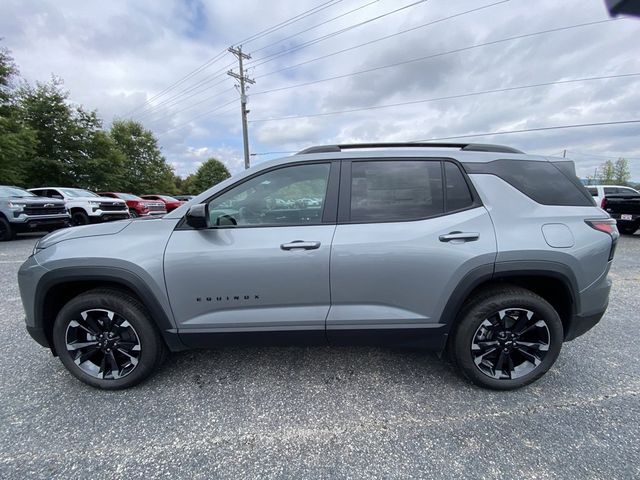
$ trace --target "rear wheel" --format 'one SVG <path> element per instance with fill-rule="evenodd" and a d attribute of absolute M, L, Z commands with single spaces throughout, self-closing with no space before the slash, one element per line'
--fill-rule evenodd
<path fill-rule="evenodd" d="M 15 236 L 15 232 L 11 226 L 11 225 L 4 217 L 0 216 L 0 241 L 5 241 L 12 240 Z"/>
<path fill-rule="evenodd" d="M 94 387 L 113 390 L 126 388 L 137 384 L 145 379 L 155 371 L 163 361 L 166 349 L 163 340 L 152 324 L 144 308 L 137 300 L 126 294 L 113 290 L 104 289 L 90 291 L 74 298 L 61 309 L 54 324 L 53 335 L 53 343 L 61 361 L 72 374 L 82 381 Z"/>
<path fill-rule="evenodd" d="M 462 373 L 474 383 L 483 387 L 500 390 L 508 390 L 518 388 L 533 382 L 546 373 L 556 360 L 560 352 L 564 336 L 561 320 L 553 307 L 541 297 L 530 291 L 519 287 L 510 286 L 486 291 L 468 301 L 463 309 L 450 346 L 454 361 Z"/>

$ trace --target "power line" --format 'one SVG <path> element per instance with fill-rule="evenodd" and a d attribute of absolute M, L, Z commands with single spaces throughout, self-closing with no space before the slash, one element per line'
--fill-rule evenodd
<path fill-rule="evenodd" d="M 501 131 L 453 136 L 433 138 L 418 140 L 412 140 L 411 143 L 416 143 L 438 141 L 456 139 L 508 134 L 522 133 L 563 129 L 604 126 L 640 123 L 640 119 L 634 119 L 636 120 L 631 120 L 607 122 L 600 122 L 580 124 L 575 124 L 543 127 L 505 131 Z M 251 155 L 258 156 L 276 154 L 288 154 L 297 153 L 297 151 L 274 151 L 272 152 L 262 152 L 254 153 Z"/>
<path fill-rule="evenodd" d="M 236 44 L 248 43 L 257 39 L 265 36 L 311 15 L 343 1 L 344 0 L 330 0 L 301 13 L 287 20 L 244 39 Z M 154 100 L 162 96 L 171 90 L 182 84 L 208 67 L 223 57 L 228 50 L 225 48 L 195 69 L 184 76 L 127 113 L 125 116 L 128 116 L 149 104 Z M 225 70 L 230 67 L 227 66 L 222 68 Z"/>
<path fill-rule="evenodd" d="M 424 139 L 410 141 L 415 143 L 424 142 L 437 141 L 455 139 L 480 137 L 487 136 L 511 134 L 564 129 L 580 128 L 589 127 L 604 126 L 630 124 L 640 123 L 640 119 L 633 119 L 635 120 L 630 120 L 606 122 L 601 122 L 553 126 L 514 130 L 489 132 L 474 134 L 470 134 Z"/>
<path fill-rule="evenodd" d="M 213 99 L 222 96 L 223 94 L 235 91 L 235 87 L 231 87 L 227 89 L 222 91 L 221 91 L 216 94 L 206 97 L 186 107 L 176 111 L 173 111 L 167 115 L 164 115 L 158 118 L 156 118 L 150 121 L 152 124 L 160 121 L 166 118 L 172 117 L 187 110 L 189 110 Z"/>
<path fill-rule="evenodd" d="M 268 48 L 283 42 L 314 29 L 343 17 L 360 10 L 365 8 L 371 5 L 379 2 L 381 0 L 374 0 L 355 8 L 310 27 L 276 41 L 262 47 L 256 50 L 252 50 L 252 54 L 262 51 Z"/>
<path fill-rule="evenodd" d="M 422 61 L 438 57 L 470 50 L 477 48 L 540 35 L 600 24 L 610 22 L 624 20 L 625 18 L 621 17 L 619 18 L 607 19 L 555 28 L 506 38 L 472 45 L 448 51 L 415 58 L 391 64 L 384 65 L 350 73 L 327 78 L 296 85 L 296 86 L 304 86 L 366 73 Z M 258 79 L 308 64 L 342 52 L 339 51 L 289 66 L 255 77 Z M 292 87 L 284 87 L 277 89 L 257 93 L 264 93 L 287 89 Z"/>
<path fill-rule="evenodd" d="M 430 0 L 418 0 L 409 4 L 369 19 L 322 36 L 305 42 L 297 46 L 290 49 L 265 56 L 255 60 L 250 66 L 256 67 L 272 61 L 282 56 L 308 47 L 342 34 L 359 27 L 388 16 L 399 12 Z"/>
<path fill-rule="evenodd" d="M 212 109 L 193 117 L 189 120 L 176 126 L 164 131 L 155 135 L 161 136 L 171 132 L 179 129 L 189 124 L 195 120 L 209 114 L 216 112 L 225 107 L 235 103 L 236 99 L 231 100 Z M 227 110 L 230 112 L 232 109 Z M 226 111 L 221 113 L 227 113 Z"/>
<path fill-rule="evenodd" d="M 342 2 L 344 0 L 330 0 L 323 3 L 291 18 L 273 26 L 259 32 L 236 43 L 245 45 L 249 43 L 290 25 L 318 12 Z"/>
<path fill-rule="evenodd" d="M 599 80 L 622 78 L 640 76 L 640 72 L 624 74 L 612 75 L 553 81 L 541 83 L 508 87 L 446 96 L 380 105 L 369 106 L 336 111 L 316 113 L 312 114 L 298 115 L 270 118 L 252 120 L 251 123 L 278 121 L 305 118 L 309 118 L 336 115 L 378 109 L 432 102 L 435 101 L 448 100 L 488 94 L 519 90 L 531 88 L 563 84 L 567 84 Z"/>

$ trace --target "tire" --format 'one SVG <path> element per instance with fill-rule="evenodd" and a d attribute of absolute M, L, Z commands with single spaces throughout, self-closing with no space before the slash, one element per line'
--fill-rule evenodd
<path fill-rule="evenodd" d="M 564 337 L 562 322 L 557 312 L 546 300 L 531 291 L 517 286 L 505 285 L 505 286 L 482 291 L 467 301 L 463 307 L 449 345 L 449 352 L 454 364 L 465 377 L 478 386 L 498 390 L 510 390 L 522 387 L 535 381 L 545 374 L 554 363 L 559 355 Z"/>
<path fill-rule="evenodd" d="M 130 210 L 130 214 L 131 218 L 137 218 L 139 217 L 138 213 L 134 210 Z"/>
<path fill-rule="evenodd" d="M 71 300 L 61 309 L 56 318 L 53 329 L 53 344 L 60 359 L 69 372 L 83 382 L 94 387 L 107 390 L 116 390 L 131 387 L 143 381 L 158 369 L 166 355 L 166 345 L 150 319 L 144 307 L 139 301 L 125 293 L 109 289 L 95 289 L 79 295 Z M 76 349 L 69 347 L 75 344 L 87 345 Z M 114 337 L 108 338 L 108 332 L 114 332 Z M 114 313 L 111 318 L 106 312 Z"/>
<path fill-rule="evenodd" d="M 10 223 L 2 216 L 0 216 L 0 241 L 8 241 L 14 239 L 16 234 Z"/>
<path fill-rule="evenodd" d="M 618 224 L 618 229 L 621 234 L 628 235 L 632 235 L 638 230 L 639 226 L 638 224 Z"/>
<path fill-rule="evenodd" d="M 73 226 L 78 226 L 85 225 L 89 224 L 89 217 L 84 211 L 78 210 L 71 213 L 71 222 Z"/>

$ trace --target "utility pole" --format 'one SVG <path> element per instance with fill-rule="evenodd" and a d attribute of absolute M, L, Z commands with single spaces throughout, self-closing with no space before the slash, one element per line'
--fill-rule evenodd
<path fill-rule="evenodd" d="M 245 83 L 254 84 L 254 80 L 249 78 L 244 74 L 243 61 L 245 59 L 250 60 L 251 56 L 242 52 L 242 47 L 241 45 L 236 48 L 230 47 L 229 46 L 228 51 L 235 55 L 238 59 L 239 65 L 239 73 L 236 73 L 230 70 L 226 73 L 239 81 L 241 101 L 241 109 L 243 133 L 244 156 L 245 168 L 247 170 L 250 166 L 250 159 L 248 133 L 248 128 L 247 115 L 249 112 L 246 107 L 247 103 L 247 99 L 245 87 Z"/>
<path fill-rule="evenodd" d="M 567 149 L 563 150 L 563 158 L 566 158 L 566 154 L 567 150 L 565 150 Z"/>

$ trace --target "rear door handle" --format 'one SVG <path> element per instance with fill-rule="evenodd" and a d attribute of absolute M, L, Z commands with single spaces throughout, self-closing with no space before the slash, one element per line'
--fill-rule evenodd
<path fill-rule="evenodd" d="M 448 234 L 440 235 L 439 240 L 443 242 L 447 242 L 456 241 L 453 243 L 460 243 L 470 241 L 474 241 L 479 239 L 480 235 L 478 232 L 463 232 L 455 231 Z"/>
<path fill-rule="evenodd" d="M 318 249 L 322 243 L 318 241 L 310 241 L 297 240 L 287 243 L 281 244 L 281 250 L 289 250 L 300 249 L 309 250 Z"/>

